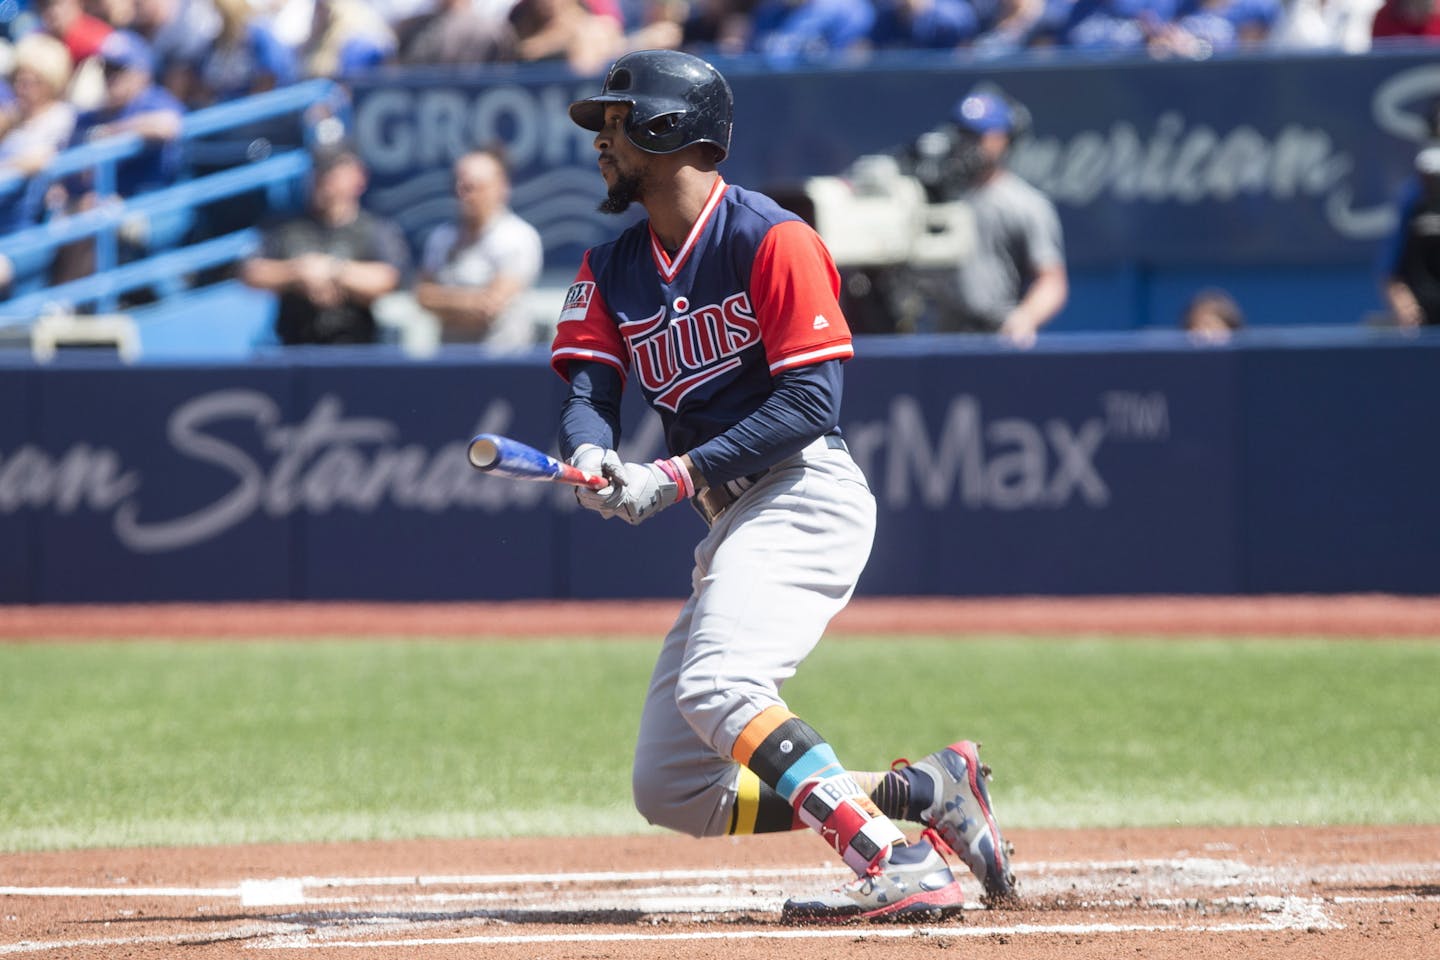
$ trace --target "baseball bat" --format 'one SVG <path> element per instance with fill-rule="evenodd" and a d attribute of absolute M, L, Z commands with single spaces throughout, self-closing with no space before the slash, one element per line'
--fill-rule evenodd
<path fill-rule="evenodd" d="M 481 471 L 515 479 L 538 481 L 554 481 L 598 490 L 610 485 L 610 479 L 588 473 L 552 457 L 535 448 L 510 438 L 494 434 L 479 434 L 470 441 L 467 452 L 470 463 Z"/>

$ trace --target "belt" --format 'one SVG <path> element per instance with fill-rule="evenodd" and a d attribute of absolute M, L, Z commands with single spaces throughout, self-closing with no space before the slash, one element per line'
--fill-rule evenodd
<path fill-rule="evenodd" d="M 739 499 L 741 495 L 751 488 L 772 471 L 787 464 L 791 458 L 787 459 L 758 472 L 728 481 L 717 486 L 709 487 L 692 497 L 692 504 L 707 524 L 712 525 L 724 511 Z M 826 435 L 807 445 L 797 456 L 819 453 L 827 449 L 849 451 L 845 441 L 839 435 Z"/>

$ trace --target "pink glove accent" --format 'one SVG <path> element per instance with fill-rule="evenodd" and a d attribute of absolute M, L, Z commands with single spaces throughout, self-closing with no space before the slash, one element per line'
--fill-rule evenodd
<path fill-rule="evenodd" d="M 668 459 L 658 459 L 653 462 L 678 488 L 678 499 L 689 499 L 695 495 L 695 485 L 689 473 L 677 457 Z"/>

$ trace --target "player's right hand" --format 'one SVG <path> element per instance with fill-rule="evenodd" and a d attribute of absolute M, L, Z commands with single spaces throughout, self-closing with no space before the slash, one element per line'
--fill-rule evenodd
<path fill-rule="evenodd" d="M 613 479 L 618 476 L 624 477 L 623 462 L 616 451 L 604 449 L 594 444 L 582 444 L 574 452 L 569 460 L 571 465 L 588 473 Z M 623 484 L 614 482 L 595 492 L 586 487 L 576 486 L 575 491 L 577 500 L 582 507 L 599 512 L 606 520 L 615 516 L 623 501 Z"/>

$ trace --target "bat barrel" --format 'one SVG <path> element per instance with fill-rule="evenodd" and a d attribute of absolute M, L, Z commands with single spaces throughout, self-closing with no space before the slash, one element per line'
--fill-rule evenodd
<path fill-rule="evenodd" d="M 586 486 L 592 489 L 601 489 L 609 485 L 610 480 L 588 474 L 537 449 L 521 442 L 496 434 L 480 434 L 473 437 L 467 448 L 468 461 L 476 468 L 493 475 L 532 481 L 557 481 L 563 483 Z"/>
<path fill-rule="evenodd" d="M 500 459 L 500 448 L 493 438 L 484 434 L 474 438 L 468 446 L 468 457 L 471 464 L 481 470 L 489 470 L 495 467 Z"/>

